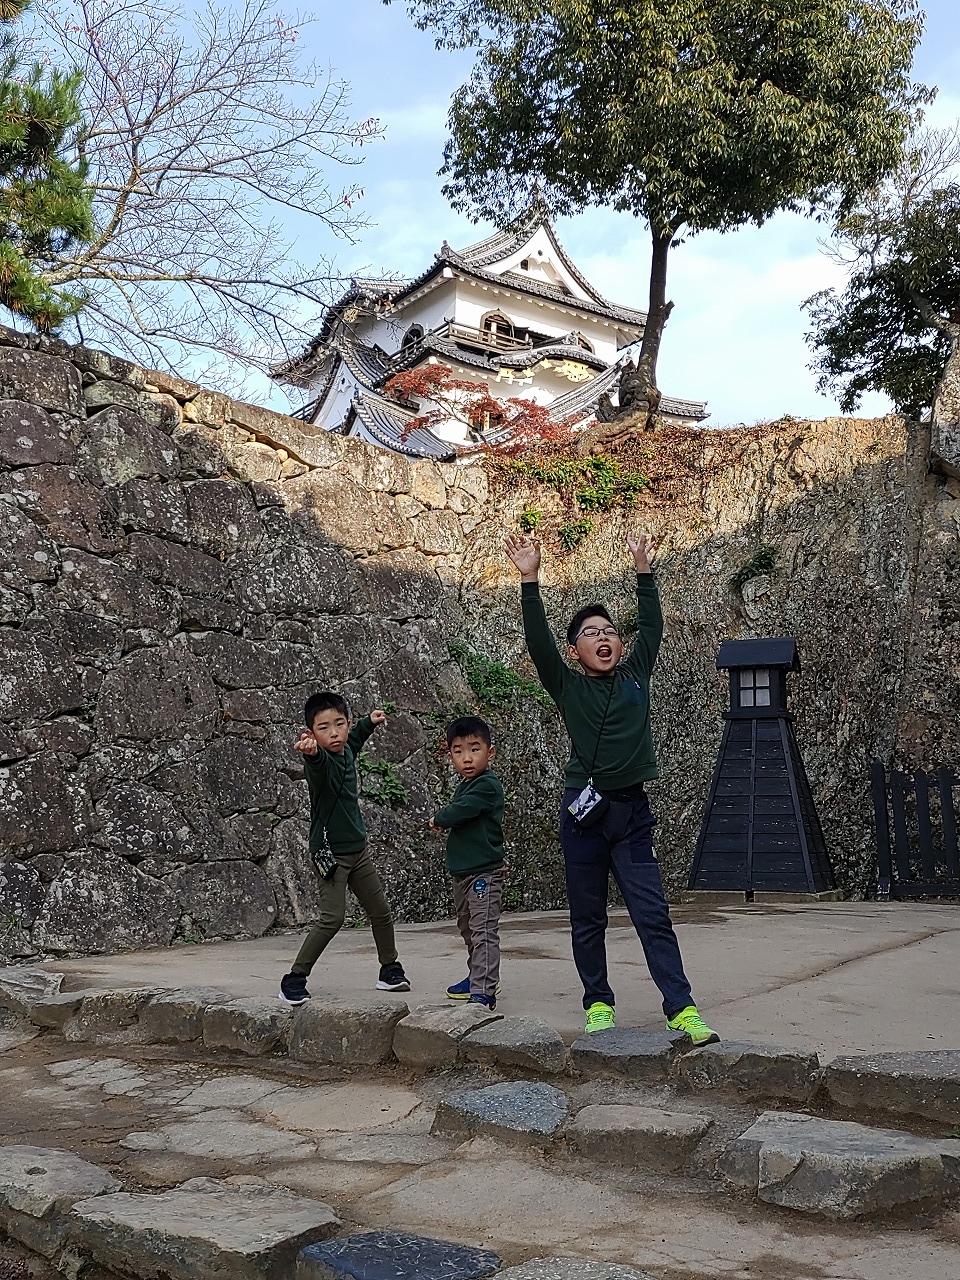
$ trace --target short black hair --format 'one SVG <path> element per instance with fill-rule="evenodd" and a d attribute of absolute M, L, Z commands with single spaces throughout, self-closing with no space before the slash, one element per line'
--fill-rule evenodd
<path fill-rule="evenodd" d="M 599 603 L 591 603 L 578 610 L 573 616 L 567 628 L 567 641 L 569 645 L 573 646 L 584 623 L 589 617 L 596 616 L 602 617 L 612 624 L 616 625 L 606 607 Z"/>
<path fill-rule="evenodd" d="M 306 701 L 304 708 L 304 716 L 307 727 L 312 730 L 316 718 L 322 711 L 333 710 L 338 711 L 348 719 L 350 715 L 348 705 L 344 698 L 339 693 L 329 690 L 314 693 Z"/>
<path fill-rule="evenodd" d="M 457 738 L 477 737 L 488 746 L 492 746 L 492 735 L 489 723 L 477 716 L 461 716 L 450 723 L 446 730 L 446 736 L 448 749 Z"/>

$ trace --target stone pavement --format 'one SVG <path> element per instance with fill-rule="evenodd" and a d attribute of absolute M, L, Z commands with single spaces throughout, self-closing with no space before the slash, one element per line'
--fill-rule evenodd
<path fill-rule="evenodd" d="M 825 1054 L 960 1048 L 960 1017 L 948 1018 L 944 1012 L 960 1006 L 960 906 L 927 904 L 832 903 L 708 908 L 694 904 L 673 908 L 686 968 L 702 1011 L 727 1039 L 796 1045 Z M 273 995 L 299 944 L 299 934 L 273 934 L 254 940 L 50 962 L 47 967 L 66 974 L 66 988 L 131 986 L 182 988 L 203 984 L 243 997 Z M 500 1014 L 543 1018 L 569 1042 L 581 1033 L 580 990 L 572 962 L 565 914 L 556 912 L 504 916 L 502 927 L 504 957 Z M 464 976 L 464 947 L 453 922 L 400 926 L 397 945 L 414 985 L 410 1005 L 441 995 L 447 984 Z M 650 980 L 626 912 L 613 911 L 608 939 L 611 976 L 617 994 L 619 1023 L 653 1029 L 661 1026 L 658 993 Z M 315 994 L 351 999 L 371 991 L 378 972 L 368 929 L 343 930 L 322 958 L 311 985 Z"/>

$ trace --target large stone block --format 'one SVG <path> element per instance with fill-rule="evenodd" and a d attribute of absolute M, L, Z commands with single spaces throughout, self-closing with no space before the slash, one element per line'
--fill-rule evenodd
<path fill-rule="evenodd" d="M 213 683 L 204 668 L 182 644 L 175 640 L 162 648 L 140 650 L 130 655 L 108 672 L 103 682 L 97 706 L 97 725 L 107 742 L 128 738 L 146 742 L 188 736 L 204 739 L 212 737 L 219 711 Z"/>
<path fill-rule="evenodd" d="M 65 851 L 73 848 L 82 837 L 84 810 L 76 774 L 69 771 L 54 753 L 43 753 L 0 769 L 0 851 L 26 855 Z"/>
<path fill-rule="evenodd" d="M 0 465 L 12 467 L 29 466 L 45 463 L 59 464 L 73 462 L 76 452 L 68 426 L 62 419 L 53 417 L 36 405 L 15 401 L 0 401 Z"/>
<path fill-rule="evenodd" d="M 670 1075 L 680 1047 L 685 1041 L 684 1037 L 669 1032 L 649 1031 L 617 1027 L 612 1029 L 591 1033 L 580 1038 L 571 1046 L 570 1057 L 572 1068 L 585 1076 L 624 1076 L 642 1083 L 655 1084 L 664 1082 Z"/>
<path fill-rule="evenodd" d="M 804 1114 L 767 1112 L 739 1138 L 728 1145 L 720 1159 L 719 1169 L 729 1183 L 752 1191 L 761 1201 L 797 1211 L 840 1220 L 938 1201 L 960 1188 L 960 1141 L 931 1141 L 896 1131 L 869 1128 L 856 1123 L 822 1120 Z"/>
<path fill-rule="evenodd" d="M 33 1024 L 44 1029 L 61 1030 L 66 1021 L 74 1015 L 82 1003 L 84 998 L 92 994 L 100 994 L 99 989 L 83 989 L 69 992 L 59 992 L 41 995 L 31 1001 L 27 1015 Z"/>
<path fill-rule="evenodd" d="M 225 815 L 256 809 L 271 809 L 276 802 L 278 792 L 277 759 L 268 747 L 238 738 L 220 738 L 205 751 L 201 767 L 206 790 L 219 811 Z"/>
<path fill-rule="evenodd" d="M 590 1105 L 581 1110 L 566 1130 L 568 1141 L 577 1151 L 593 1160 L 640 1169 L 675 1171 L 681 1169 L 712 1123 L 709 1117 L 697 1114 L 668 1111 L 656 1107 L 621 1105 Z"/>
<path fill-rule="evenodd" d="M 143 534 L 153 534 L 179 541 L 189 541 L 191 526 L 186 493 L 181 483 L 145 479 L 135 479 L 127 482 L 118 489 L 112 491 L 112 498 L 119 518 L 126 529 Z"/>
<path fill-rule="evenodd" d="M 213 854 L 205 835 L 192 827 L 188 816 L 178 804 L 152 787 L 137 782 L 122 782 L 112 786 L 96 803 L 96 816 L 100 840 L 119 855 L 139 859 L 153 858 L 174 862 L 191 862 Z"/>
<path fill-rule="evenodd" d="M 179 474 L 179 452 L 169 436 L 144 422 L 142 418 L 122 408 L 110 408 L 89 419 L 82 431 L 81 455 L 88 470 L 101 484 L 116 487 L 138 478 L 173 478 Z"/>
<path fill-rule="evenodd" d="M 98 953 L 167 945 L 172 941 L 179 919 L 179 909 L 169 890 L 161 883 L 140 873 L 123 859 L 102 851 L 89 851 L 68 859 L 63 869 L 49 886 L 45 903 L 34 926 L 34 941 L 40 949 L 54 952 L 75 951 Z"/>
<path fill-rule="evenodd" d="M 402 622 L 414 618 L 431 618 L 437 616 L 443 597 L 443 587 L 439 577 L 428 559 L 417 551 L 411 549 L 385 554 L 373 555 L 363 561 L 359 587 L 358 605 L 374 616 Z"/>
<path fill-rule="evenodd" d="M 75 367 L 67 360 L 37 351 L 19 350 L 2 347 L 0 351 L 0 396 L 25 401 L 49 410 L 58 410 L 77 418 L 86 417 L 81 377 Z"/>
<path fill-rule="evenodd" d="M 66 1040 L 101 1045 L 140 1043 L 138 1021 L 140 1013 L 160 991 L 150 988 L 99 991 L 84 995 L 78 1008 L 62 1025 L 61 1033 Z"/>
<path fill-rule="evenodd" d="M 480 1280 L 499 1271 L 502 1259 L 489 1251 L 394 1231 L 369 1231 L 310 1246 L 301 1251 L 297 1263 L 296 1280 Z"/>
<path fill-rule="evenodd" d="M 120 1184 L 105 1170 L 66 1151 L 15 1145 L 0 1146 L 0 1229 L 29 1248 L 47 1257 L 55 1255 L 66 1242 L 69 1224 L 67 1215 L 74 1204 L 118 1190 Z"/>
<path fill-rule="evenodd" d="M 467 1003 L 455 1004 L 451 1003 L 444 1007 L 421 1005 L 396 1025 L 393 1042 L 394 1054 L 402 1065 L 428 1070 L 448 1066 L 457 1061 L 464 1037 L 486 1025 L 500 1020 L 501 1016 L 477 1005 Z"/>
<path fill-rule="evenodd" d="M 252 862 L 239 860 L 223 861 L 211 863 L 197 862 L 174 873 L 164 882 L 183 913 L 190 917 L 192 933 L 206 938 L 259 937 L 276 922 L 276 902 L 273 890 L 264 871 Z"/>
<path fill-rule="evenodd" d="M 284 540 L 267 551 L 263 558 L 252 563 L 239 582 L 239 595 L 242 602 L 253 610 L 293 616 L 340 614 L 349 606 L 356 579 L 352 558 L 348 559 L 336 547 L 299 545 L 290 536 L 291 531 L 287 527 Z"/>
<path fill-rule="evenodd" d="M 819 1069 L 819 1060 L 816 1052 L 776 1046 L 730 1041 L 725 1041 L 685 1053 L 679 1057 L 677 1065 L 680 1078 L 692 1089 L 698 1091 L 725 1089 L 750 1098 L 787 1099 L 793 1101 L 807 1101 L 814 1090 Z"/>
<path fill-rule="evenodd" d="M 0 496 L 0 562 L 3 566 L 3 579 L 8 586 L 27 592 L 31 583 L 52 581 L 56 578 L 60 562 L 60 551 L 56 544 L 43 533 L 39 525 L 10 498 Z"/>
<path fill-rule="evenodd" d="M 156 586 L 135 570 L 126 568 L 112 560 L 71 549 L 63 554 L 62 572 L 56 587 L 55 599 L 70 609 L 100 616 L 129 627 L 149 628 L 162 634 L 172 632 L 176 627 L 176 603 L 171 593 Z"/>
<path fill-rule="evenodd" d="M 403 1000 L 373 998 L 361 1003 L 314 998 L 296 1010 L 289 1052 L 291 1059 L 335 1065 L 376 1065 L 390 1060 L 393 1053 L 393 1042 L 396 1026 L 410 1011 Z"/>
<path fill-rule="evenodd" d="M 561 1035 L 542 1019 L 531 1017 L 518 1018 L 506 1018 L 469 1033 L 462 1043 L 463 1056 L 469 1061 L 488 1062 L 519 1067 L 540 1073 L 553 1074 L 563 1071 L 567 1061 L 567 1050 Z"/>
<path fill-rule="evenodd" d="M 960 1124 L 960 1050 L 928 1050 L 910 1052 L 873 1054 L 860 1057 L 839 1057 L 828 1064 L 823 1077 L 823 1086 L 834 1101 L 846 1107 L 919 1116 L 946 1124 Z"/>
<path fill-rule="evenodd" d="M 328 541 L 353 552 L 368 553 L 411 545 L 412 536 L 398 515 L 394 504 L 386 494 L 371 492 L 346 476 L 325 470 L 315 470 L 286 483 L 285 487 L 297 532 L 308 541 Z"/>
<path fill-rule="evenodd" d="M 223 1004 L 206 1006 L 203 1018 L 203 1044 L 209 1048 L 222 1048 L 254 1056 L 286 1051 L 289 1042 L 293 1020 L 293 1009 L 276 999 L 258 998 L 233 999 Z"/>
<path fill-rule="evenodd" d="M 65 465 L 43 464 L 14 474 L 17 479 L 18 495 L 25 510 L 43 526 L 47 535 L 64 545 L 100 554 L 118 552 L 123 544 L 123 532 L 118 521 L 115 508 L 105 493 L 94 487 L 79 469 Z"/>
<path fill-rule="evenodd" d="M 257 1179 L 234 1179 L 228 1184 L 198 1177 L 162 1194 L 113 1194 L 79 1202 L 72 1210 L 72 1237 L 79 1251 L 110 1270 L 137 1276 L 143 1280 L 289 1280 L 300 1248 L 333 1234 L 341 1224 L 330 1206 L 266 1185 Z"/>
<path fill-rule="evenodd" d="M 224 480 L 198 480 L 186 485 L 190 527 L 190 539 L 193 544 L 214 555 L 230 556 L 239 550 L 253 551 L 258 547 L 262 536 L 262 528 L 253 499 L 245 485 Z"/>
<path fill-rule="evenodd" d="M 26 631 L 6 631 L 0 649 L 0 720 L 27 724 L 65 714 L 79 705 L 84 695 L 80 674 L 69 655 L 62 647 L 43 637 Z"/>
<path fill-rule="evenodd" d="M 221 1006 L 231 1003 L 231 994 L 214 988 L 191 987 L 160 992 L 138 1013 L 139 1039 L 141 1043 L 188 1043 L 202 1039 L 204 1014 L 207 1007 L 213 1005 Z"/>
<path fill-rule="evenodd" d="M 566 1118 L 568 1103 L 567 1095 L 549 1085 L 525 1082 L 510 1082 L 452 1094 L 439 1103 L 431 1132 L 437 1135 L 466 1139 L 481 1134 L 514 1144 L 538 1147 L 549 1145 L 557 1135 Z"/>
<path fill-rule="evenodd" d="M 34 970 L 18 967 L 0 967 L 0 1007 L 22 1014 L 28 1014 L 32 1006 L 37 1000 L 44 999 L 57 994 L 60 990 L 64 975 L 40 969 Z"/>
<path fill-rule="evenodd" d="M 182 592 L 202 596 L 210 595 L 225 596 L 229 593 L 230 578 L 227 570 L 219 559 L 199 550 L 147 534 L 132 534 L 129 543 L 130 553 L 136 565 L 154 581 L 173 586 Z M 238 629 L 241 623 L 239 607 L 236 614 Z"/>
<path fill-rule="evenodd" d="M 40 1034 L 40 1029 L 22 1016 L 0 1007 L 0 1054 L 16 1049 L 29 1042 Z M 9 946 L 5 941 L 4 945 L 7 950 Z"/>

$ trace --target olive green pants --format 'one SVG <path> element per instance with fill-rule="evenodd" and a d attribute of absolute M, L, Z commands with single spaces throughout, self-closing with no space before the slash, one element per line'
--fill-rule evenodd
<path fill-rule="evenodd" d="M 381 966 L 397 960 L 393 919 L 377 871 L 366 848 L 357 853 L 336 854 L 337 868 L 333 879 L 320 881 L 320 914 L 317 923 L 312 927 L 299 951 L 291 970 L 293 974 L 308 976 L 321 954 L 343 925 L 346 912 L 346 896 L 348 887 L 362 906 L 371 926 Z"/>

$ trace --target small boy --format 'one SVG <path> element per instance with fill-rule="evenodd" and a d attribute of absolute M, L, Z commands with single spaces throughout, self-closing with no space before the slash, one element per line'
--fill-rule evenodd
<path fill-rule="evenodd" d="M 398 959 L 392 915 L 367 847 L 366 833 L 359 807 L 355 755 L 377 727 L 386 724 L 386 714 L 377 709 L 350 729 L 348 704 L 336 692 L 326 691 L 313 694 L 305 703 L 304 714 L 307 729 L 293 746 L 303 755 L 311 808 L 309 850 L 320 875 L 320 918 L 308 934 L 289 973 L 280 980 L 280 999 L 297 1006 L 310 999 L 306 981 L 317 960 L 345 921 L 347 887 L 356 895 L 370 922 L 381 966 L 376 988 L 385 991 L 408 991 L 411 986 Z"/>
<path fill-rule="evenodd" d="M 563 661 L 550 631 L 539 592 L 540 542 L 522 537 L 508 537 L 505 550 L 521 575 L 521 603 L 526 644 L 543 686 L 559 708 L 572 744 L 561 807 L 560 833 L 565 865 L 574 958 L 583 987 L 587 1034 L 615 1026 L 614 994 L 608 980 L 605 943 L 609 875 L 615 878 L 641 943 L 648 969 L 661 994 L 667 1028 L 682 1032 L 697 1046 L 718 1042 L 720 1037 L 703 1023 L 690 992 L 653 848 L 654 819 L 644 785 L 658 775 L 652 736 L 649 686 L 662 635 L 663 617 L 650 559 L 651 540 L 643 534 L 626 540 L 636 568 L 637 630 L 632 650 L 627 656 L 621 633 L 603 604 L 590 604 L 576 612 L 568 625 L 566 655 L 573 668 Z"/>
<path fill-rule="evenodd" d="M 488 768 L 495 754 L 489 725 L 480 717 L 466 716 L 452 721 L 446 732 L 449 755 L 454 768 L 461 778 L 450 804 L 436 812 L 429 825 L 435 833 L 447 832 L 446 865 L 451 876 L 458 927 L 468 949 L 469 977 L 447 988 L 447 996 L 495 1009 L 499 981 L 500 953 L 499 924 L 503 885 L 504 848 L 502 826 L 505 793 L 498 777 Z"/>

